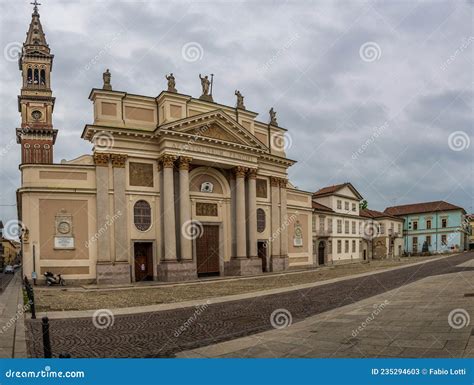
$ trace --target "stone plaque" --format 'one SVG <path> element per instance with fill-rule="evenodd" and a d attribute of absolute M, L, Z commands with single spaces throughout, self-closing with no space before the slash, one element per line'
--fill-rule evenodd
<path fill-rule="evenodd" d="M 54 239 L 54 248 L 57 249 L 74 249 L 74 239 L 73 237 L 69 237 L 55 236 Z"/>
<path fill-rule="evenodd" d="M 143 163 L 129 162 L 129 177 L 131 186 L 135 186 L 152 187 L 154 186 L 153 179 L 153 165 L 148 163 Z"/>
<path fill-rule="evenodd" d="M 303 236 L 302 227 L 299 221 L 297 220 L 294 226 L 294 235 L 293 244 L 295 247 L 299 247 L 303 246 Z"/>
<path fill-rule="evenodd" d="M 211 203 L 196 202 L 196 215 L 199 216 L 218 216 L 218 209 L 217 204 Z"/>
<path fill-rule="evenodd" d="M 257 179 L 256 182 L 256 196 L 259 198 L 266 198 L 268 197 L 267 192 L 267 180 L 263 179 Z"/>

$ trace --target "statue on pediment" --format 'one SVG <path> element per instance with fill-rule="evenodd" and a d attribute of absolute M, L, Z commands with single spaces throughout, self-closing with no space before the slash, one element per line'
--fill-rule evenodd
<path fill-rule="evenodd" d="M 167 79 L 168 83 L 168 87 L 167 91 L 170 92 L 177 93 L 177 89 L 175 88 L 176 84 L 174 75 L 172 74 L 174 73 L 170 73 L 170 75 L 166 75 L 165 78 Z"/>
<path fill-rule="evenodd" d="M 269 111 L 270 119 L 270 125 L 278 126 L 278 124 L 276 118 L 276 113 L 272 107 Z"/>
<path fill-rule="evenodd" d="M 111 74 L 108 68 L 106 70 L 103 74 L 103 89 L 106 90 L 112 90 L 111 81 Z"/>
<path fill-rule="evenodd" d="M 202 93 L 201 97 L 203 96 L 207 96 L 209 95 L 210 85 L 211 83 L 207 75 L 206 74 L 203 78 L 200 73 L 199 76 L 199 77 L 201 81 Z"/>
<path fill-rule="evenodd" d="M 237 108 L 245 110 L 244 99 L 243 95 L 241 94 L 239 90 L 235 90 L 235 94 L 237 97 Z"/>

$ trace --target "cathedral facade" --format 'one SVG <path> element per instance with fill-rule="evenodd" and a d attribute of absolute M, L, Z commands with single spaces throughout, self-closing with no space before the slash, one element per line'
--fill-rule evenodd
<path fill-rule="evenodd" d="M 312 247 L 312 194 L 297 189 L 288 181 L 287 170 L 296 162 L 287 158 L 284 149 L 285 129 L 279 126 L 272 107 L 268 123 L 259 121 L 256 113 L 246 109 L 242 94 L 235 90 L 236 106 L 226 106 L 214 102 L 210 77 L 199 75 L 203 94 L 197 98 L 178 92 L 174 75 L 167 75 L 167 89 L 155 96 L 136 95 L 113 89 L 110 70 L 104 71 L 102 87 L 92 89 L 89 97 L 93 111 L 91 123 L 85 125 L 81 138 L 92 143 L 92 153 L 72 160 L 53 163 L 53 149 L 58 132 L 52 123 L 55 100 L 52 94 L 50 77 L 53 59 L 42 28 L 36 5 L 19 64 L 23 81 L 19 102 L 22 124 L 16 131 L 22 153 L 21 165 L 22 183 L 17 194 L 19 218 L 23 226 L 22 247 L 24 275 L 41 277 L 46 271 L 60 273 L 69 281 L 104 283 L 127 283 L 145 280 L 174 281 L 190 280 L 205 276 L 250 275 L 286 270 L 290 267 L 306 267 L 315 264 Z"/>

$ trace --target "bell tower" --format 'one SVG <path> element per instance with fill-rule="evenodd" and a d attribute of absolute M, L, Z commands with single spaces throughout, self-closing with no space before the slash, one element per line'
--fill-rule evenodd
<path fill-rule="evenodd" d="M 29 163 L 48 164 L 53 163 L 53 146 L 56 140 L 57 130 L 53 129 L 52 117 L 55 103 L 55 99 L 52 95 L 51 86 L 51 74 L 54 55 L 51 54 L 42 27 L 38 10 L 38 1 L 34 0 L 32 18 L 18 62 L 22 77 L 22 85 L 21 92 L 18 98 L 18 106 L 21 117 L 21 128 L 16 129 L 17 142 L 21 145 L 22 158 L 21 163 Z"/>

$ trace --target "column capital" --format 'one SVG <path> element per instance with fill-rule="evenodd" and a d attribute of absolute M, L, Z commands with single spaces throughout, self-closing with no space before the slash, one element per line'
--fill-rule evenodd
<path fill-rule="evenodd" d="M 245 178 L 245 175 L 247 171 L 247 168 L 242 166 L 237 166 L 233 169 L 234 171 L 234 175 L 235 173 L 236 178 Z"/>
<path fill-rule="evenodd" d="M 111 154 L 110 157 L 112 162 L 112 166 L 115 167 L 120 168 L 124 168 L 127 157 L 127 155 L 123 154 Z"/>
<path fill-rule="evenodd" d="M 280 178 L 276 177 L 271 177 L 270 180 L 271 182 L 271 186 L 274 187 L 279 187 L 280 185 Z"/>
<path fill-rule="evenodd" d="M 164 154 L 160 159 L 160 163 L 161 162 L 163 167 L 166 168 L 173 168 L 174 164 L 175 159 L 176 161 L 176 156 L 168 154 Z"/>
<path fill-rule="evenodd" d="M 192 161 L 192 158 L 190 157 L 181 156 L 179 159 L 179 170 L 189 170 L 191 161 Z"/>
<path fill-rule="evenodd" d="M 284 178 L 280 178 L 280 186 L 281 188 L 285 188 L 287 187 L 288 179 Z"/>
<path fill-rule="evenodd" d="M 97 166 L 108 166 L 110 157 L 110 155 L 106 153 L 103 153 L 95 152 L 93 155 L 94 164 Z"/>
<path fill-rule="evenodd" d="M 248 171 L 248 178 L 251 179 L 256 179 L 257 175 L 257 169 L 251 168 L 249 168 Z"/>

